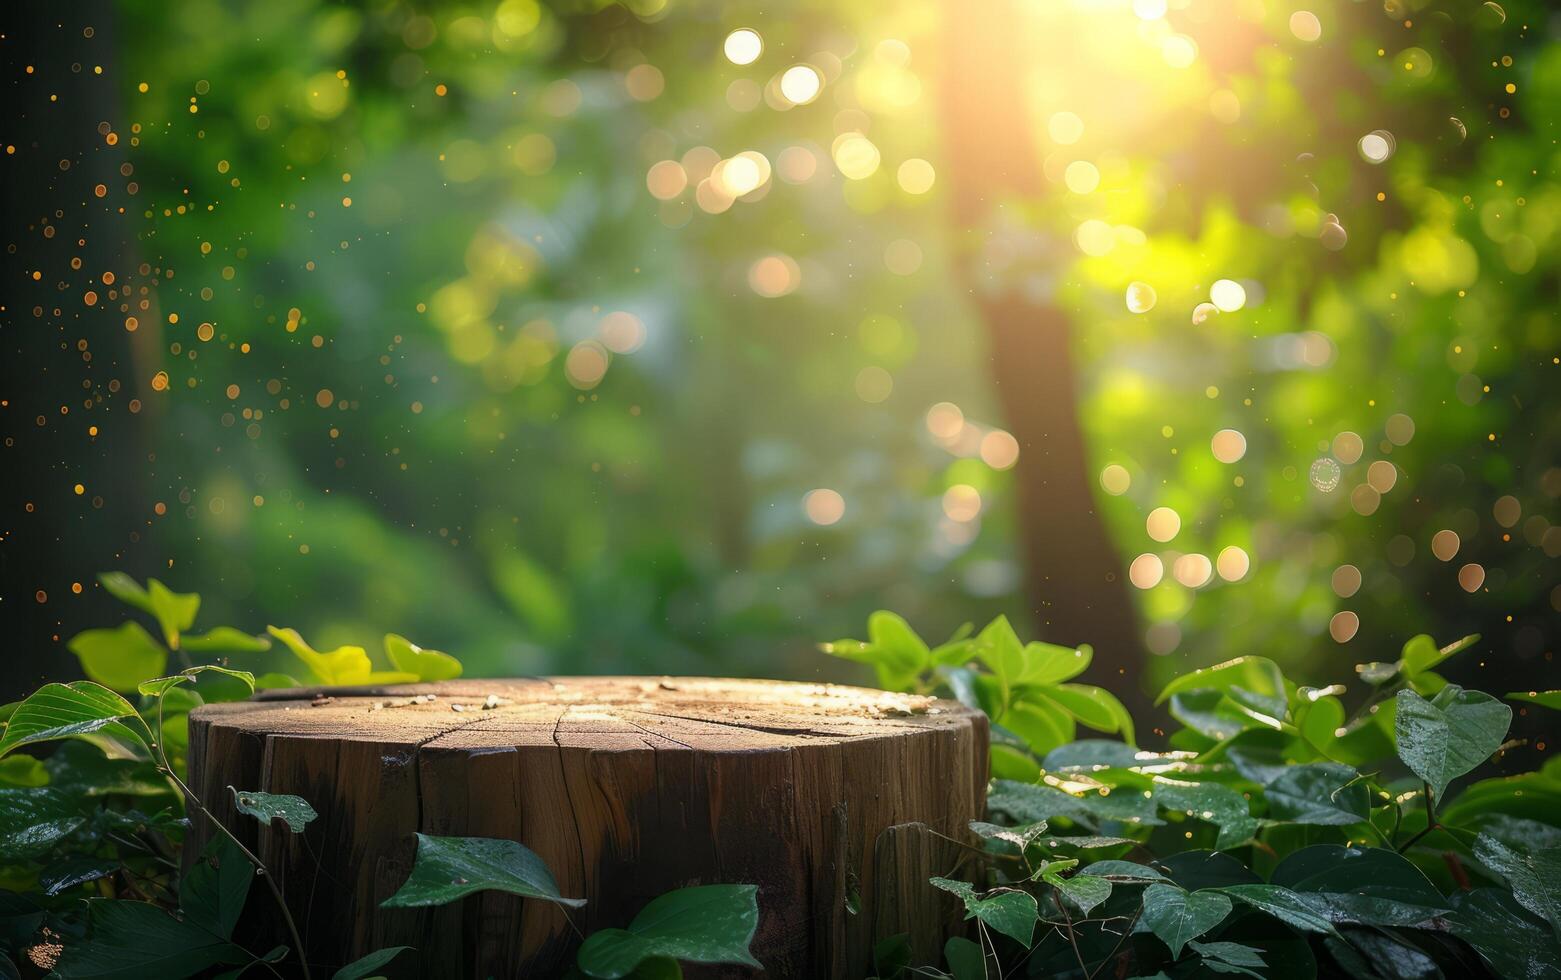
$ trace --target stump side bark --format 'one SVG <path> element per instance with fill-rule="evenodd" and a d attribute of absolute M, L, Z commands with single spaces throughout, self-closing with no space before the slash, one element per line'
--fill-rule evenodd
<path fill-rule="evenodd" d="M 985 717 L 954 702 L 840 686 L 714 679 L 609 677 L 455 681 L 394 687 L 266 692 L 251 701 L 209 705 L 191 715 L 189 773 L 193 791 L 275 872 L 313 963 L 332 968 L 385 945 L 414 945 L 396 963 L 404 974 L 429 977 L 554 976 L 572 964 L 580 932 L 626 926 L 640 908 L 662 892 L 693 884 L 759 884 L 760 919 L 752 950 L 772 977 L 848 977 L 869 973 L 876 941 L 908 932 L 920 962 L 935 961 L 947 936 L 964 932 L 962 910 L 926 878 L 957 873 L 970 854 L 955 843 L 984 808 L 988 732 Z M 491 891 L 431 909 L 380 909 L 411 871 L 416 831 L 436 835 L 516 839 L 543 857 L 565 895 L 589 901 L 569 916 L 548 903 Z M 300 836 L 235 813 L 230 787 L 305 797 L 320 815 Z M 287 940 L 267 895 L 257 891 L 248 909 L 261 949 Z M 198 854 L 213 830 L 197 817 L 186 854 Z M 722 968 L 702 975 L 746 975 L 752 971 Z"/>

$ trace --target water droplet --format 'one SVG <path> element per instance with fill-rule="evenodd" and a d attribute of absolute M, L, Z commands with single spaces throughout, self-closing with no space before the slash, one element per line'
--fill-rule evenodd
<path fill-rule="evenodd" d="M 1492 0 L 1488 0 L 1483 4 L 1483 8 L 1491 13 L 1495 17 L 1498 24 L 1504 24 L 1507 18 L 1506 12 L 1502 6 Z"/>
<path fill-rule="evenodd" d="M 1324 223 L 1319 238 L 1322 245 L 1330 251 L 1338 251 L 1344 248 L 1348 240 L 1347 230 L 1335 219 Z"/>
<path fill-rule="evenodd" d="M 1338 463 L 1330 457 L 1323 457 L 1315 460 L 1310 469 L 1310 480 L 1317 489 L 1325 493 L 1334 491 L 1338 487 L 1341 477 L 1341 470 Z"/>
<path fill-rule="evenodd" d="M 1462 120 L 1455 116 L 1450 116 L 1449 122 L 1457 136 L 1458 140 L 1461 142 L 1467 138 L 1467 129 Z"/>
<path fill-rule="evenodd" d="M 1125 298 L 1127 309 L 1134 314 L 1140 314 L 1148 312 L 1157 304 L 1157 293 L 1151 285 L 1140 281 L 1134 281 L 1127 287 Z"/>
<path fill-rule="evenodd" d="M 1380 164 L 1391 158 L 1396 150 L 1396 140 L 1392 134 L 1385 130 L 1375 130 L 1360 138 L 1358 145 L 1358 150 L 1362 158 L 1373 165 Z"/>
<path fill-rule="evenodd" d="M 1217 315 L 1221 311 L 1214 304 L 1207 302 L 1198 303 L 1194 309 L 1191 316 L 1191 320 L 1194 325 L 1198 325 Z"/>

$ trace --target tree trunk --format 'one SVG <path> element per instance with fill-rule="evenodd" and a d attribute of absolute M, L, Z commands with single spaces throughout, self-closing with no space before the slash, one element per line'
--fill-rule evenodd
<path fill-rule="evenodd" d="M 1121 561 L 1095 506 L 1094 481 L 1078 413 L 1079 386 L 1070 343 L 1070 318 L 1051 295 L 1064 258 L 1047 254 L 1068 245 L 1023 240 L 1029 233 L 1020 210 L 1004 216 L 1003 203 L 1044 194 L 1037 166 L 1042 151 L 1034 136 L 1024 94 L 1030 86 L 1028 51 L 1034 51 L 1013 0 L 974 0 L 967 4 L 944 4 L 944 56 L 941 80 L 944 141 L 957 249 L 957 275 L 987 328 L 993 375 L 1006 422 L 1021 448 L 1015 471 L 1024 564 L 1032 613 L 1041 638 L 1064 645 L 1092 644 L 1096 653 L 1088 678 L 1111 688 L 1132 708 L 1147 704 L 1136 683 L 1145 651 Z"/>
<path fill-rule="evenodd" d="M 939 835 L 958 838 L 984 810 L 987 734 L 985 717 L 949 701 L 836 686 L 689 678 L 555 678 L 268 692 L 251 701 L 203 706 L 191 716 L 189 774 L 193 791 L 262 858 L 280 884 L 318 974 L 388 944 L 415 946 L 391 965 L 411 977 L 554 976 L 570 966 L 580 938 L 556 906 L 492 891 L 430 909 L 380 909 L 407 877 L 416 851 L 413 834 L 512 838 L 542 856 L 566 896 L 588 900 L 570 915 L 580 932 L 627 925 L 637 911 L 662 892 L 694 884 L 757 883 L 760 919 L 752 950 L 770 977 L 847 977 L 870 973 L 873 945 L 887 936 L 908 932 L 921 961 L 933 961 L 948 936 L 963 931 L 961 910 L 926 878 L 955 873 L 967 853 Z M 300 836 L 235 814 L 230 787 L 303 796 L 320 815 Z M 287 941 L 266 894 L 256 889 L 248 917 L 262 924 L 255 949 Z M 197 855 L 213 831 L 197 818 L 185 854 Z M 724 968 L 695 975 L 748 976 L 751 970 Z"/>

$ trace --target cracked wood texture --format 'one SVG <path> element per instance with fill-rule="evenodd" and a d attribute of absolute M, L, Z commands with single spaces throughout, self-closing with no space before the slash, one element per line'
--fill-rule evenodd
<path fill-rule="evenodd" d="M 662 892 L 693 884 L 759 884 L 760 919 L 752 949 L 770 977 L 858 977 L 869 972 L 877 940 L 908 932 L 919 962 L 935 961 L 947 936 L 963 932 L 961 909 L 926 878 L 956 874 L 969 853 L 953 842 L 984 809 L 988 735 L 985 717 L 954 702 L 833 685 L 695 678 L 559 677 L 264 692 L 251 701 L 208 705 L 191 715 L 189 773 L 194 792 L 274 870 L 318 974 L 386 945 L 416 946 L 392 963 L 392 975 L 428 977 L 547 977 L 567 971 L 582 932 L 627 925 L 637 911 Z M 380 909 L 407 877 L 415 853 L 414 831 L 437 835 L 516 839 L 545 859 L 565 896 L 589 900 L 568 919 L 552 904 L 491 891 L 428 909 Z M 305 797 L 320 815 L 301 835 L 236 814 L 228 787 Z M 247 907 L 256 949 L 287 941 L 268 895 L 257 889 Z M 198 854 L 213 831 L 197 817 L 185 854 Z M 747 976 L 757 971 L 716 966 L 689 970 L 690 976 Z"/>

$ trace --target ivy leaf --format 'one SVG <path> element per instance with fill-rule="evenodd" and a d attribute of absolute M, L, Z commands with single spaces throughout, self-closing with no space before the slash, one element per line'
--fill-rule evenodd
<path fill-rule="evenodd" d="M 413 947 L 406 946 L 395 946 L 378 950 L 342 967 L 333 974 L 332 980 L 357 980 L 377 973 L 381 967 L 393 960 L 400 953 Z"/>
<path fill-rule="evenodd" d="M 683 888 L 653 899 L 634 919 L 626 929 L 605 929 L 592 934 L 580 948 L 576 963 L 584 974 L 606 980 L 629 976 L 643 960 L 659 957 L 698 963 L 727 963 L 761 967 L 748 950 L 758 924 L 757 886 L 724 884 Z"/>
<path fill-rule="evenodd" d="M 1509 699 L 1530 702 L 1554 710 L 1561 710 L 1561 690 L 1546 691 L 1510 692 L 1505 696 Z"/>
<path fill-rule="evenodd" d="M 136 690 L 137 684 L 148 677 L 155 677 L 165 669 L 169 652 L 137 622 L 127 621 L 117 628 L 88 630 L 74 636 L 66 645 L 78 658 L 87 677 L 115 690 L 128 692 Z"/>
<path fill-rule="evenodd" d="M 1055 872 L 1043 876 L 1043 880 L 1057 889 L 1067 901 L 1085 915 L 1109 898 L 1112 890 L 1112 884 L 1110 880 L 1090 874 L 1081 873 L 1071 878 L 1065 878 Z"/>
<path fill-rule="evenodd" d="M 265 793 L 256 791 L 239 791 L 229 785 L 238 812 L 254 817 L 269 828 L 277 819 L 283 820 L 292 833 L 301 833 L 310 822 L 317 818 L 317 813 L 307 801 L 295 795 Z"/>
<path fill-rule="evenodd" d="M 1307 895 L 1308 904 L 1335 923 L 1357 923 L 1388 926 L 1413 926 L 1448 911 L 1447 901 L 1418 868 L 1398 853 L 1384 848 L 1354 848 L 1321 843 L 1297 850 L 1278 863 L 1269 879 L 1273 883 Z"/>
<path fill-rule="evenodd" d="M 1452 933 L 1469 944 L 1503 977 L 1556 980 L 1561 977 L 1561 947 L 1551 929 L 1527 915 L 1510 894 L 1499 888 L 1478 888 L 1471 891 L 1456 893 L 1452 899 L 1453 910 L 1444 917 Z"/>
<path fill-rule="evenodd" d="M 91 681 L 78 681 L 68 684 L 50 683 L 37 690 L 15 708 L 0 739 L 0 757 L 20 746 L 111 729 L 112 734 L 127 735 L 146 746 L 152 741 L 151 733 L 134 708 L 126 699 L 106 687 Z"/>
<path fill-rule="evenodd" d="M 1311 763 L 1287 767 L 1280 776 L 1265 787 L 1264 796 L 1273 818 L 1302 824 L 1344 826 L 1365 822 L 1369 814 L 1369 798 L 1367 786 L 1354 769 L 1337 763 Z"/>
<path fill-rule="evenodd" d="M 1230 696 L 1236 701 L 1277 719 L 1283 719 L 1286 711 L 1287 697 L 1282 672 L 1272 660 L 1257 656 L 1243 656 L 1212 667 L 1200 669 L 1176 678 L 1165 687 L 1156 700 L 1157 705 L 1175 694 L 1202 689 L 1217 690 Z"/>
<path fill-rule="evenodd" d="M 1213 823 L 1218 827 L 1215 849 L 1222 850 L 1239 846 L 1251 839 L 1259 825 L 1257 819 L 1251 816 L 1249 805 L 1242 795 L 1229 787 L 1219 783 L 1183 783 L 1157 778 L 1154 785 L 1153 799 L 1158 806 Z"/>
<path fill-rule="evenodd" d="M 553 877 L 540 857 L 517 842 L 504 839 L 430 836 L 419 833 L 414 866 L 407 880 L 395 894 L 380 904 L 385 908 L 414 907 L 446 904 L 478 891 L 499 890 L 526 897 L 543 899 L 567 907 L 581 907 L 586 901 L 561 897 Z"/>
<path fill-rule="evenodd" d="M 1251 906 L 1298 930 L 1323 934 L 1337 934 L 1331 919 L 1320 911 L 1308 897 L 1283 886 L 1268 884 L 1238 884 L 1221 886 L 1217 890 L 1243 903 Z"/>
<path fill-rule="evenodd" d="M 1231 899 L 1216 891 L 1202 891 L 1188 892 L 1177 886 L 1157 883 L 1145 888 L 1139 930 L 1152 932 L 1166 943 L 1174 957 L 1179 957 L 1186 942 L 1205 934 L 1223 921 L 1233 909 Z"/>
<path fill-rule="evenodd" d="M 86 824 L 87 818 L 78 799 L 56 788 L 47 786 L 34 788 L 0 788 L 0 860 L 11 862 L 33 859 L 48 853 L 53 847 Z"/>
<path fill-rule="evenodd" d="M 973 885 L 967 882 L 939 877 L 929 878 L 931 884 L 960 898 L 967 912 L 967 919 L 974 917 L 1001 934 L 1011 937 L 1027 948 L 1031 947 L 1035 924 L 1039 918 L 1038 906 L 1033 895 L 1016 889 L 1000 889 L 979 897 Z"/>
<path fill-rule="evenodd" d="M 189 652 L 209 652 L 222 651 L 246 653 L 264 652 L 272 647 L 268 637 L 252 635 L 229 626 L 218 626 L 202 634 L 188 634 L 181 637 L 180 648 Z"/>
<path fill-rule="evenodd" d="M 67 943 L 53 974 L 63 980 L 142 980 L 151 976 L 171 980 L 192 976 L 220 963 L 241 963 L 251 958 L 243 950 L 191 921 L 178 919 L 156 905 L 141 901 L 94 899 L 87 901 L 91 926 L 89 938 L 83 942 Z"/>
<path fill-rule="evenodd" d="M 462 665 L 456 658 L 440 651 L 424 649 L 396 634 L 387 634 L 384 639 L 385 651 L 394 669 L 415 675 L 419 681 L 439 681 L 459 677 L 462 672 Z"/>
<path fill-rule="evenodd" d="M 1094 862 L 1086 866 L 1084 873 L 1110 881 L 1129 884 L 1136 883 L 1168 882 L 1163 874 L 1151 867 L 1124 860 L 1104 860 Z"/>
<path fill-rule="evenodd" d="M 180 908 L 186 921 L 194 924 L 223 939 L 229 939 L 238 922 L 255 875 L 255 868 L 233 842 L 225 835 L 219 834 L 209 843 L 201 857 L 179 882 Z"/>
<path fill-rule="evenodd" d="M 1474 769 L 1493 754 L 1505 738 L 1511 719 L 1511 708 L 1485 693 L 1465 690 L 1455 685 L 1448 685 L 1430 701 L 1411 690 L 1399 690 L 1396 700 L 1395 732 L 1397 739 L 1397 753 L 1409 769 L 1431 786 L 1436 798 L 1440 799 L 1452 780 Z"/>
<path fill-rule="evenodd" d="M 1484 832 L 1475 839 L 1473 850 L 1475 858 L 1502 877 L 1509 885 L 1517 901 L 1527 909 L 1550 922 L 1557 930 L 1561 930 L 1561 847 L 1543 848 L 1527 853 L 1512 849 Z"/>
<path fill-rule="evenodd" d="M 193 682 L 199 674 L 209 673 L 234 679 L 245 685 L 252 692 L 255 686 L 255 678 L 250 672 L 213 665 L 199 665 L 187 669 L 175 675 L 142 681 L 137 687 L 139 693 L 149 696 L 162 696 L 175 687 L 186 682 Z"/>

